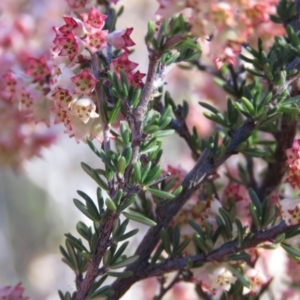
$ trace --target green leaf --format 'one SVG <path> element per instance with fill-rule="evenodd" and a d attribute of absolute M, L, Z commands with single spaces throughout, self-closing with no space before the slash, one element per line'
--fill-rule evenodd
<path fill-rule="evenodd" d="M 91 150 L 100 158 L 101 158 L 99 150 L 96 148 L 92 141 L 88 138 L 86 138 L 87 143 Z"/>
<path fill-rule="evenodd" d="M 112 269 L 118 269 L 124 267 L 126 267 L 132 264 L 138 260 L 139 256 L 140 255 L 133 255 L 133 256 L 126 258 L 120 262 L 113 264 L 112 264 L 107 268 Z"/>
<path fill-rule="evenodd" d="M 94 179 L 92 170 L 93 170 L 90 166 L 83 162 L 81 162 L 81 166 L 84 171 L 91 177 Z"/>
<path fill-rule="evenodd" d="M 250 289 L 251 288 L 251 284 L 250 283 L 244 274 L 243 274 L 237 269 L 230 265 L 226 265 L 227 269 L 231 271 L 240 281 L 243 285 L 244 286 Z"/>
<path fill-rule="evenodd" d="M 251 187 L 249 190 L 249 195 L 254 206 L 256 207 L 259 218 L 260 218 L 260 217 L 262 213 L 262 208 L 261 203 L 258 197 L 255 192 Z"/>
<path fill-rule="evenodd" d="M 242 246 L 243 242 L 243 238 L 246 231 L 246 228 L 244 227 L 243 226 L 239 219 L 235 218 L 235 223 L 237 228 L 238 236 L 239 246 Z"/>
<path fill-rule="evenodd" d="M 192 239 L 194 243 L 194 245 L 200 249 L 202 251 L 207 254 L 211 249 L 207 246 L 205 242 L 199 234 L 195 233 L 194 232 Z"/>
<path fill-rule="evenodd" d="M 223 116 L 219 113 L 217 114 L 219 115 L 215 115 L 207 112 L 203 112 L 203 115 L 207 118 L 221 125 L 226 128 L 227 126 L 228 128 L 228 125 L 226 121 L 225 121 Z"/>
<path fill-rule="evenodd" d="M 152 163 L 150 160 L 143 169 L 141 175 L 141 182 L 143 183 L 147 175 L 151 168 L 152 164 Z"/>
<path fill-rule="evenodd" d="M 100 221 L 99 220 L 99 218 L 93 215 L 84 204 L 80 201 L 78 199 L 74 198 L 73 201 L 76 207 L 86 216 L 90 219 L 96 222 Z"/>
<path fill-rule="evenodd" d="M 212 113 L 216 115 L 216 114 L 220 113 L 219 112 L 216 108 L 205 102 L 198 102 L 201 106 L 212 112 Z"/>
<path fill-rule="evenodd" d="M 285 233 L 280 233 L 282 234 L 279 234 L 275 237 L 274 242 L 275 244 L 280 243 L 281 243 L 285 240 L 286 236 Z"/>
<path fill-rule="evenodd" d="M 125 250 L 129 243 L 129 241 L 124 242 L 120 247 L 119 247 L 117 251 L 113 256 L 111 262 L 111 264 L 114 264 L 121 256 Z"/>
<path fill-rule="evenodd" d="M 227 257 L 227 261 L 249 261 L 251 257 L 248 253 L 244 252 L 240 252 L 233 254 Z"/>
<path fill-rule="evenodd" d="M 139 230 L 140 229 L 134 229 L 123 235 L 116 237 L 115 240 L 119 242 L 127 239 L 135 235 Z"/>
<path fill-rule="evenodd" d="M 111 288 L 111 287 L 107 285 L 108 286 L 105 286 L 99 289 L 92 293 L 89 297 L 89 299 L 93 299 L 97 298 L 98 299 L 102 297 L 104 297 L 106 299 L 109 297 L 113 296 L 114 292 Z"/>
<path fill-rule="evenodd" d="M 202 239 L 205 239 L 205 234 L 203 230 L 201 228 L 196 222 L 190 219 L 189 218 L 188 222 L 191 227 L 200 235 Z"/>
<path fill-rule="evenodd" d="M 151 261 L 150 265 L 153 266 L 155 265 L 161 255 L 162 251 L 163 251 L 163 247 L 161 243 L 160 243 L 156 250 L 151 259 Z"/>
<path fill-rule="evenodd" d="M 67 241 L 66 239 L 65 243 L 67 251 L 69 255 L 70 261 L 73 267 L 73 270 L 78 270 L 78 265 L 77 258 L 75 250 L 73 246 L 68 239 Z"/>
<path fill-rule="evenodd" d="M 102 214 L 104 211 L 104 200 L 101 188 L 98 187 L 97 190 L 97 198 L 98 206 L 100 214 Z"/>
<path fill-rule="evenodd" d="M 71 243 L 72 246 L 80 251 L 83 251 L 88 252 L 87 248 L 84 246 L 81 240 L 82 239 L 79 239 L 75 238 L 72 234 L 69 233 L 64 235 L 66 236 L 69 243 Z"/>
<path fill-rule="evenodd" d="M 79 190 L 77 190 L 78 195 L 80 195 L 86 202 L 87 208 L 88 210 L 91 214 L 92 215 L 99 220 L 101 219 L 97 208 L 93 200 L 85 193 Z"/>
<path fill-rule="evenodd" d="M 129 219 L 136 221 L 149 226 L 156 226 L 156 222 L 146 217 L 139 213 L 133 212 L 122 212 L 123 215 Z"/>
<path fill-rule="evenodd" d="M 171 255 L 170 239 L 168 234 L 164 228 L 162 228 L 160 232 L 160 237 L 162 241 L 162 246 L 163 244 L 164 249 L 167 253 L 167 254 Z"/>
<path fill-rule="evenodd" d="M 110 169 L 112 172 L 116 173 L 117 171 L 115 167 L 111 162 L 111 161 L 108 157 L 106 153 L 102 150 L 101 149 L 100 155 L 102 160 L 106 167 Z"/>
<path fill-rule="evenodd" d="M 220 213 L 225 223 L 225 226 L 230 234 L 230 236 L 233 229 L 232 224 L 232 220 L 231 222 L 230 216 L 226 210 L 224 210 L 221 206 L 219 209 L 219 213 Z"/>
<path fill-rule="evenodd" d="M 113 200 L 109 197 L 107 197 L 105 203 L 108 209 L 112 211 L 116 211 L 117 209 L 117 208 Z"/>
<path fill-rule="evenodd" d="M 183 189 L 182 185 L 179 186 L 175 189 L 172 191 L 172 194 L 176 197 L 181 193 Z"/>
<path fill-rule="evenodd" d="M 126 170 L 127 163 L 125 157 L 121 156 L 120 156 L 117 162 L 117 168 L 118 174 L 124 174 L 125 168 Z"/>
<path fill-rule="evenodd" d="M 255 116 L 255 110 L 252 103 L 245 97 L 243 97 L 242 96 L 241 101 L 243 105 L 247 110 L 250 114 L 251 116 Z"/>
<path fill-rule="evenodd" d="M 120 129 L 120 131 L 124 145 L 128 145 L 130 142 L 131 138 L 131 134 L 129 128 L 128 130 L 128 126 L 126 122 L 121 122 Z"/>
<path fill-rule="evenodd" d="M 172 256 L 176 256 L 182 253 L 182 252 L 187 246 L 190 242 L 191 240 L 190 238 L 186 238 L 179 246 L 175 248 L 174 246 Z"/>
<path fill-rule="evenodd" d="M 70 292 L 66 292 L 64 295 L 63 292 L 59 290 L 58 293 L 61 300 L 71 300 L 72 298 Z"/>
<path fill-rule="evenodd" d="M 100 187 L 105 190 L 108 190 L 108 186 L 106 182 L 102 179 L 96 170 L 92 169 L 91 171 L 93 176 L 93 178 Z"/>
<path fill-rule="evenodd" d="M 123 189 L 119 189 L 115 198 L 114 203 L 117 205 L 115 206 L 119 206 L 121 200 L 123 196 Z"/>
<path fill-rule="evenodd" d="M 169 129 L 165 130 L 158 131 L 153 135 L 157 138 L 159 138 L 171 135 L 176 131 L 173 129 Z"/>
<path fill-rule="evenodd" d="M 89 295 L 87 296 L 91 296 L 104 282 L 107 278 L 109 276 L 105 275 L 103 276 L 99 279 L 100 280 L 94 282 L 89 292 Z M 91 299 L 90 297 L 89 299 Z"/>
<path fill-rule="evenodd" d="M 137 200 L 137 195 L 135 194 L 133 195 L 132 195 L 123 201 L 118 208 L 118 212 L 122 212 L 124 210 L 132 204 Z"/>
<path fill-rule="evenodd" d="M 143 184 L 146 185 L 150 184 L 151 183 L 156 179 L 158 178 L 161 173 L 162 169 L 162 167 L 158 165 L 156 166 L 148 172 L 148 173 L 145 177 L 144 181 L 143 179 Z"/>
<path fill-rule="evenodd" d="M 172 194 L 165 191 L 160 190 L 152 188 L 147 187 L 147 191 L 149 191 L 152 195 L 165 199 L 171 200 L 175 198 L 175 195 Z"/>
<path fill-rule="evenodd" d="M 65 247 L 59 246 L 60 251 L 62 254 L 64 258 L 64 262 L 68 265 L 73 269 L 74 269 L 73 264 L 71 258 L 68 253 L 64 248 Z"/>
<path fill-rule="evenodd" d="M 300 260 L 300 249 L 293 246 L 289 245 L 285 243 L 281 243 L 281 246 L 289 255 L 298 260 Z"/>
<path fill-rule="evenodd" d="M 250 203 L 249 206 L 251 216 L 254 223 L 256 227 L 260 228 L 261 224 L 261 220 L 257 210 L 253 203 Z"/>
<path fill-rule="evenodd" d="M 141 163 L 138 159 L 138 161 L 134 163 L 134 178 L 136 183 L 141 183 L 142 179 L 141 178 L 142 174 L 141 176 Z"/>
<path fill-rule="evenodd" d="M 121 272 L 108 272 L 107 274 L 110 276 L 120 278 L 127 278 L 131 276 L 132 276 L 133 272 L 131 271 L 125 271 Z"/>

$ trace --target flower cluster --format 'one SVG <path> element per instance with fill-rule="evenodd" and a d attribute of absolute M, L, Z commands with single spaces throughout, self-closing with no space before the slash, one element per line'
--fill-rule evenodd
<path fill-rule="evenodd" d="M 191 33 L 203 39 L 211 38 L 210 47 L 210 54 L 214 60 L 219 69 L 224 63 L 235 64 L 235 59 L 241 51 L 241 44 L 251 42 L 255 37 L 255 45 L 258 37 L 260 37 L 267 41 L 275 36 L 280 36 L 284 34 L 284 30 L 282 26 L 271 22 L 269 15 L 276 13 L 276 5 L 278 1 L 270 0 L 264 2 L 255 0 L 225 1 L 221 1 L 213 0 L 209 1 L 187 0 L 158 0 L 159 7 L 156 13 L 163 18 L 170 17 L 186 8 L 190 8 L 190 12 L 186 14 L 192 26 Z"/>
<path fill-rule="evenodd" d="M 141 86 L 141 80 L 143 76 L 138 71 L 134 73 L 132 72 L 138 64 L 129 61 L 127 52 L 129 47 L 135 45 L 130 36 L 133 28 L 122 30 L 118 30 L 108 34 L 108 30 L 103 30 L 107 16 L 101 13 L 93 6 L 89 13 L 81 13 L 81 19 L 74 17 L 63 17 L 65 24 L 59 27 L 53 28 L 56 35 L 51 49 L 53 66 L 52 73 L 52 77 L 51 96 L 54 103 L 52 110 L 55 116 L 55 123 L 63 123 L 66 128 L 66 132 L 70 137 L 74 137 L 78 140 L 85 140 L 85 137 L 102 139 L 101 121 L 97 111 L 97 100 L 93 92 L 98 81 L 90 71 L 91 57 L 95 52 L 104 50 L 108 47 L 108 43 L 117 49 L 124 49 L 125 51 L 122 55 L 112 61 L 112 69 L 117 72 L 123 70 L 131 83 L 137 86 Z"/>
<path fill-rule="evenodd" d="M 46 96 L 49 90 L 49 80 L 50 70 L 45 54 L 38 58 L 32 57 L 29 52 L 34 53 L 36 49 L 29 43 L 27 50 L 22 49 L 19 43 L 27 44 L 28 37 L 32 34 L 35 20 L 26 15 L 12 22 L 10 26 L 0 21 L 1 28 L 0 33 L 0 59 L 1 67 L 0 76 L 2 80 L 0 80 L 0 121 L 2 125 L 0 135 L 0 165 L 11 166 L 15 168 L 19 168 L 24 160 L 29 159 L 35 155 L 39 155 L 42 147 L 47 147 L 52 144 L 55 139 L 55 133 L 47 127 L 50 123 L 50 106 Z"/>

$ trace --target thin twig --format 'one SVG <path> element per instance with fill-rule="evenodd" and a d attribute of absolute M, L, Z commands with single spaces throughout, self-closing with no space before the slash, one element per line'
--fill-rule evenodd
<path fill-rule="evenodd" d="M 188 261 L 192 261 L 194 265 L 199 265 L 205 263 L 205 262 L 216 261 L 220 262 L 225 261 L 227 257 L 238 252 L 248 249 L 254 248 L 258 245 L 271 239 L 273 239 L 280 234 L 287 232 L 289 230 L 299 226 L 300 225 L 287 226 L 283 221 L 280 224 L 264 231 L 260 231 L 253 235 L 253 236 L 245 246 L 239 246 L 238 241 L 234 241 L 228 242 L 224 244 L 220 247 L 207 254 L 202 253 L 202 254 L 175 259 L 167 259 L 163 262 L 159 263 L 154 266 L 150 265 L 139 273 L 137 274 L 138 280 L 151 277 L 161 276 L 164 274 L 169 273 L 175 271 L 187 269 Z M 112 299 L 118 299 L 117 297 Z"/>
<path fill-rule="evenodd" d="M 158 295 L 154 298 L 157 300 L 161 300 L 166 293 L 177 283 L 181 281 L 182 281 L 181 275 L 181 271 L 179 271 L 174 278 L 169 284 L 167 287 L 164 287 L 164 285 L 165 279 L 161 280 L 161 283 L 159 295 Z"/>
<path fill-rule="evenodd" d="M 107 248 L 111 245 L 110 240 L 110 236 L 112 231 L 114 220 L 118 217 L 118 213 L 112 212 L 107 216 L 104 223 L 98 228 L 101 234 L 97 242 L 96 248 L 88 265 L 86 274 L 84 278 L 80 284 L 78 290 L 73 295 L 72 300 L 82 300 L 86 298 L 95 280 L 98 275 L 99 266 L 102 258 Z"/>

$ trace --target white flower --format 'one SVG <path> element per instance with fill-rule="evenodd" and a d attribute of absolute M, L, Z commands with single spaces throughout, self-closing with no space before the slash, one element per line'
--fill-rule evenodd
<path fill-rule="evenodd" d="M 229 271 L 225 266 L 221 266 L 217 268 L 216 268 L 210 276 L 209 274 L 209 276 L 211 280 L 211 287 L 216 290 L 220 290 L 225 291 L 223 290 L 229 291 L 231 287 L 231 284 L 235 282 L 236 280 L 236 276 L 235 278 L 231 271 Z"/>

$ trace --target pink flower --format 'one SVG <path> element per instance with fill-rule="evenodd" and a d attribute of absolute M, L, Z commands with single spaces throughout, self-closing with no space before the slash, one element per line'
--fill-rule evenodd
<path fill-rule="evenodd" d="M 96 85 L 98 81 L 97 80 L 87 69 L 84 69 L 82 72 L 75 76 L 71 77 L 71 81 L 73 82 L 75 86 L 74 90 L 75 94 L 79 94 L 90 95 L 92 91 Z"/>
<path fill-rule="evenodd" d="M 269 281 L 265 275 L 261 272 L 255 269 L 251 268 L 249 268 L 245 273 L 245 275 L 249 281 L 251 286 L 248 288 L 244 287 L 243 290 L 243 294 L 247 294 L 249 293 L 253 296 L 257 295 L 265 285 L 269 283 Z"/>
<path fill-rule="evenodd" d="M 58 55 L 61 56 L 68 56 L 71 62 L 74 59 L 77 54 L 79 54 L 80 50 L 80 40 L 75 36 L 73 32 L 68 32 L 70 33 L 65 34 L 61 37 L 57 37 L 57 45 L 59 49 L 59 51 Z"/>
<path fill-rule="evenodd" d="M 87 32 L 86 27 L 85 29 L 84 23 L 80 20 L 76 18 L 65 16 L 63 18 L 65 22 L 65 24 L 58 28 L 59 31 L 64 34 L 68 33 L 72 31 L 78 37 L 82 38 L 86 36 Z"/>
<path fill-rule="evenodd" d="M 121 56 L 116 59 L 113 59 L 112 61 L 113 69 L 118 73 L 121 71 L 119 70 L 123 70 L 124 73 L 129 73 L 135 69 L 138 65 L 138 64 L 129 60 L 128 55 L 125 51 Z"/>
<path fill-rule="evenodd" d="M 70 106 L 72 102 L 72 97 L 67 89 L 65 89 L 58 87 L 55 92 L 53 92 L 51 96 L 55 100 L 57 107 L 62 108 L 60 109 L 66 110 L 70 109 Z"/>
<path fill-rule="evenodd" d="M 108 30 L 100 30 L 96 28 L 92 27 L 91 27 L 87 35 L 83 40 L 85 44 L 92 54 L 103 49 L 107 47 L 107 40 Z"/>
<path fill-rule="evenodd" d="M 204 264 L 204 266 L 198 268 L 193 271 L 194 275 L 192 282 L 199 284 L 204 291 L 210 294 L 214 295 L 214 299 L 220 299 L 221 294 L 225 291 L 230 291 L 231 285 L 235 282 L 237 278 L 233 275 L 231 271 L 226 268 L 225 264 L 214 262 L 209 262 Z"/>
<path fill-rule="evenodd" d="M 137 71 L 134 73 L 129 73 L 127 74 L 127 78 L 128 78 L 130 83 L 135 87 L 138 88 L 143 86 L 144 85 L 142 81 L 142 79 L 147 75 L 144 73 L 139 72 L 141 71 Z"/>
<path fill-rule="evenodd" d="M 0 300 L 26 300 L 30 298 L 22 295 L 24 291 L 24 288 L 20 285 L 23 285 L 20 283 L 15 286 L 7 286 L 0 288 Z"/>
<path fill-rule="evenodd" d="M 107 40 L 109 44 L 110 44 L 117 49 L 123 49 L 127 52 L 129 52 L 130 51 L 126 48 L 132 46 L 133 46 L 136 44 L 131 40 L 130 35 L 134 29 L 132 28 L 128 28 L 125 30 L 115 30 L 115 31 L 108 34 Z"/>
<path fill-rule="evenodd" d="M 92 8 L 88 14 L 86 13 L 82 13 L 81 15 L 83 19 L 84 23 L 85 23 L 93 27 L 98 29 L 102 29 L 105 23 L 105 18 L 106 20 L 107 16 L 102 14 L 94 7 L 92 7 Z"/>

